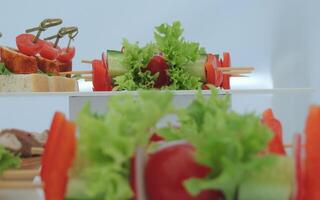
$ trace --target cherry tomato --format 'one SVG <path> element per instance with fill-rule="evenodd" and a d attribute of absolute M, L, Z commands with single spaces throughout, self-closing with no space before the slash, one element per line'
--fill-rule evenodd
<path fill-rule="evenodd" d="M 75 55 L 75 51 L 76 51 L 74 47 L 70 47 L 69 49 L 66 48 L 62 48 L 59 55 L 58 54 L 57 60 L 59 60 L 59 61 L 64 63 L 69 62 L 72 60 Z"/>
<path fill-rule="evenodd" d="M 50 60 L 55 60 L 58 56 L 61 50 L 59 47 L 57 47 L 55 48 L 53 43 L 49 42 L 45 42 L 42 49 L 39 51 L 41 52 L 39 52 L 42 57 Z"/>
<path fill-rule="evenodd" d="M 108 71 L 104 66 L 103 62 L 100 60 L 94 60 L 92 61 L 93 77 L 93 91 L 111 91 L 112 89 L 112 85 L 110 77 L 109 79 Z"/>
<path fill-rule="evenodd" d="M 149 200 L 170 200 L 168 199 L 177 200 L 217 200 L 221 198 L 221 193 L 213 190 L 205 190 L 196 196 L 193 196 L 187 192 L 183 184 L 185 180 L 192 178 L 204 178 L 212 169 L 197 163 L 193 156 L 195 151 L 191 144 L 185 143 L 181 143 L 179 144 L 173 144 L 163 148 L 150 155 L 146 165 L 145 172 L 146 193 Z"/>
<path fill-rule="evenodd" d="M 163 86 L 169 85 L 170 83 L 170 78 L 169 78 L 167 70 L 168 70 L 168 66 L 165 60 L 162 56 L 157 55 L 152 57 L 147 66 L 146 70 L 149 70 L 151 73 L 153 75 L 157 73 L 159 73 L 159 76 L 155 82 L 154 87 L 156 88 L 160 88 Z"/>
<path fill-rule="evenodd" d="M 45 42 L 42 40 L 38 39 L 36 43 L 33 42 L 35 38 L 35 36 L 31 34 L 21 34 L 16 37 L 16 45 L 20 52 L 28 56 L 34 56 L 38 53 L 39 53 L 43 46 Z"/>

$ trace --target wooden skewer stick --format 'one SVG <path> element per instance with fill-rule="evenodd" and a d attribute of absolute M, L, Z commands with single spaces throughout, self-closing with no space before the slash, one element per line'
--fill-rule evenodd
<path fill-rule="evenodd" d="M 231 75 L 231 77 L 248 77 L 250 76 L 242 75 Z"/>
<path fill-rule="evenodd" d="M 287 148 L 293 148 L 295 146 L 292 144 L 284 144 L 284 147 Z M 302 147 L 305 147 L 304 143 L 303 145 L 302 143 Z"/>
<path fill-rule="evenodd" d="M 223 74 L 230 75 L 240 75 L 247 74 L 252 73 L 247 71 L 237 72 L 239 71 L 235 72 L 231 71 L 233 72 L 223 72 Z"/>
<path fill-rule="evenodd" d="M 59 75 L 68 75 L 72 74 L 77 75 L 88 74 L 92 74 L 92 70 L 81 70 L 77 71 L 74 71 L 60 72 Z"/>
<path fill-rule="evenodd" d="M 92 64 L 92 61 L 88 60 L 82 60 L 81 62 L 85 64 Z"/>
<path fill-rule="evenodd" d="M 34 155 L 42 155 L 44 151 L 44 148 L 40 147 L 32 147 L 31 150 L 31 154 Z"/>
<path fill-rule="evenodd" d="M 243 71 L 252 71 L 255 69 L 252 67 L 219 67 L 218 69 L 222 71 L 229 71 L 238 70 L 236 71 L 240 70 L 239 71 L 245 70 Z"/>
<path fill-rule="evenodd" d="M 2 173 L 1 178 L 3 180 L 32 180 L 34 177 L 39 175 L 39 170 L 37 169 L 35 170 L 7 170 Z"/>
<path fill-rule="evenodd" d="M 38 184 L 31 181 L 0 181 L 0 189 L 32 189 L 39 188 L 43 187 L 43 183 Z"/>
<path fill-rule="evenodd" d="M 84 76 L 86 77 L 81 77 L 81 79 L 84 79 L 86 81 L 92 81 L 93 80 L 92 76 Z"/>

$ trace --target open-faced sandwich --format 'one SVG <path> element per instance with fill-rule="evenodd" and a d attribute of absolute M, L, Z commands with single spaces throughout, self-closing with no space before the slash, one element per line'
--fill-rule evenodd
<path fill-rule="evenodd" d="M 41 33 L 50 27 L 62 24 L 62 19 L 47 19 L 42 21 L 39 27 L 28 29 L 26 34 L 21 34 L 16 37 L 16 41 L 17 49 L 4 46 L 0 46 L 0 56 L 1 60 L 0 67 L 0 92 L 46 92 L 50 91 L 54 92 L 63 91 L 78 91 L 78 88 L 76 80 L 67 78 L 59 75 L 60 72 L 68 71 L 72 70 L 72 59 L 75 54 L 75 48 L 70 46 L 70 41 L 67 48 L 60 48 L 58 45 L 59 39 L 66 35 L 69 35 L 70 40 L 74 38 L 78 31 L 77 27 L 65 27 L 60 29 L 57 35 L 56 35 L 47 39 L 57 38 L 54 44 L 45 40 L 40 39 Z M 29 33 L 34 31 L 38 31 L 36 36 Z M 49 77 L 48 75 L 53 76 L 55 77 Z"/>

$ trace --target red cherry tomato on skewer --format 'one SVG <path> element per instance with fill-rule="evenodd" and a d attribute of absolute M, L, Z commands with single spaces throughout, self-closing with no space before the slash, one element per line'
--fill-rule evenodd
<path fill-rule="evenodd" d="M 220 68 L 221 67 L 218 55 L 217 55 L 215 56 L 214 56 L 213 60 L 213 64 L 215 72 L 215 81 L 214 83 L 215 87 L 220 87 L 222 85 L 223 79 L 223 75 L 222 71 L 217 68 Z"/>
<path fill-rule="evenodd" d="M 59 61 L 64 63 L 69 62 L 72 60 L 75 55 L 75 47 L 69 47 L 69 49 L 67 48 L 62 48 L 59 55 L 58 54 L 57 60 L 59 60 Z"/>
<path fill-rule="evenodd" d="M 213 64 L 213 60 L 215 56 L 212 54 L 208 54 L 207 62 L 205 64 L 205 68 L 207 83 L 210 84 L 214 85 L 215 81 L 215 72 Z"/>
<path fill-rule="evenodd" d="M 93 91 L 111 91 L 112 89 L 112 85 L 110 77 L 109 77 L 107 68 L 104 67 L 103 61 L 99 60 L 93 60 L 92 63 L 93 75 L 92 73 L 93 79 Z"/>
<path fill-rule="evenodd" d="M 61 50 L 59 47 L 54 47 L 54 44 L 50 42 L 45 42 L 42 49 L 40 51 L 40 55 L 44 58 L 51 60 L 55 60 L 58 56 Z"/>
<path fill-rule="evenodd" d="M 28 56 L 34 56 L 38 53 L 39 53 L 43 46 L 45 42 L 42 40 L 38 39 L 37 42 L 34 43 L 35 36 L 31 34 L 21 34 L 16 37 L 16 45 L 20 52 Z"/>

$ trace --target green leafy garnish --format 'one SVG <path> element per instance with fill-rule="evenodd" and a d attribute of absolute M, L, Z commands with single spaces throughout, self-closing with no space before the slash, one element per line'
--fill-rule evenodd
<path fill-rule="evenodd" d="M 275 156 L 258 156 L 259 153 L 266 149 L 267 144 L 271 137 L 271 134 L 267 128 L 261 124 L 259 119 L 254 113 L 244 114 L 239 114 L 230 110 L 228 96 L 224 97 L 218 96 L 216 91 L 212 89 L 212 94 L 209 98 L 205 98 L 202 94 L 198 94 L 195 100 L 185 109 L 180 111 L 179 116 L 181 125 L 179 129 L 170 129 L 167 128 L 157 131 L 168 139 L 185 139 L 195 146 L 197 150 L 195 155 L 198 162 L 213 169 L 206 179 L 192 179 L 185 182 L 185 185 L 190 192 L 195 195 L 205 189 L 218 189 L 223 191 L 227 200 L 233 200 L 237 195 L 237 191 L 241 183 L 250 173 L 255 172 L 265 165 L 272 164 L 275 160 Z"/>
<path fill-rule="evenodd" d="M 167 24 L 163 24 L 157 27 L 154 33 L 155 40 L 157 45 L 159 49 L 163 54 L 165 58 L 169 64 L 169 75 L 173 84 L 170 85 L 170 89 L 182 90 L 185 89 L 197 89 L 201 87 L 200 77 L 193 76 L 185 71 L 183 67 L 188 64 L 193 63 L 199 58 L 201 54 L 205 53 L 204 49 L 200 47 L 199 43 L 184 41 L 186 40 L 182 37 L 183 29 L 180 22 L 176 21 L 171 26 Z"/>
<path fill-rule="evenodd" d="M 0 75 L 11 75 L 12 74 L 6 67 L 4 63 L 0 63 Z"/>
<path fill-rule="evenodd" d="M 92 114 L 89 105 L 85 106 L 79 115 L 77 121 L 79 126 L 80 134 L 77 159 L 80 159 L 84 166 L 78 173 L 84 180 L 87 186 L 87 192 L 90 196 L 102 198 L 106 200 L 129 200 L 132 196 L 132 192 L 129 183 L 129 177 L 130 161 L 138 146 L 145 146 L 157 123 L 161 118 L 172 110 L 171 104 L 172 96 L 170 93 L 150 91 L 145 91 L 136 96 L 128 95 L 130 94 L 115 96 L 109 99 L 108 111 L 104 116 Z"/>
<path fill-rule="evenodd" d="M 141 48 L 138 43 L 130 44 L 127 39 L 123 41 L 123 46 L 125 50 L 124 57 L 121 63 L 128 68 L 128 72 L 123 75 L 115 77 L 115 81 L 118 86 L 118 90 L 132 90 L 145 89 L 152 88 L 157 77 L 156 75 L 152 75 L 149 71 L 144 70 L 146 69 L 148 63 L 156 51 L 156 46 L 151 43 Z"/>
<path fill-rule="evenodd" d="M 4 171 L 11 168 L 16 168 L 20 166 L 20 162 L 21 162 L 19 157 L 15 156 L 4 148 L 1 144 L 0 146 L 0 174 Z"/>
<path fill-rule="evenodd" d="M 163 24 L 155 28 L 154 36 L 155 40 L 155 43 L 150 43 L 142 47 L 140 47 L 138 43 L 130 43 L 125 39 L 123 43 L 124 50 L 124 57 L 122 63 L 129 71 L 123 75 L 116 77 L 115 80 L 116 87 L 120 90 L 127 90 L 148 89 L 153 88 L 154 83 L 158 76 L 158 74 L 153 75 L 148 71 L 145 70 L 151 58 L 155 55 L 161 53 L 164 57 L 168 65 L 168 74 L 172 83 L 168 86 L 163 87 L 163 89 L 183 90 L 194 89 L 199 89 L 201 86 L 201 78 L 192 75 L 185 70 L 185 66 L 196 61 L 201 55 L 205 53 L 204 49 L 200 47 L 198 43 L 186 41 L 182 36 L 183 30 L 180 22 L 175 22 L 171 25 Z M 202 70 L 202 66 L 198 69 Z"/>

